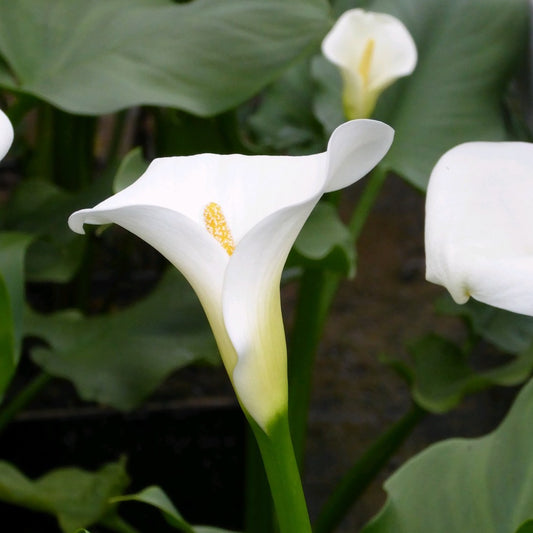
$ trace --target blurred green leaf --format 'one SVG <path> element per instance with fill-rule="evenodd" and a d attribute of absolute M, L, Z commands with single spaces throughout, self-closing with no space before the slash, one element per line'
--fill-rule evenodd
<path fill-rule="evenodd" d="M 256 142 L 261 147 L 278 152 L 293 154 L 315 153 L 324 150 L 326 140 L 321 127 L 313 115 L 312 107 L 314 87 L 310 74 L 309 61 L 301 61 L 292 67 L 281 77 L 262 93 L 258 110 L 248 120 Z"/>
<path fill-rule="evenodd" d="M 329 136 L 337 126 L 346 121 L 342 104 L 342 79 L 338 68 L 321 55 L 314 57 L 312 61 L 312 75 L 316 85 L 316 91 L 313 103 L 313 109 L 317 118 L 323 126 Z"/>
<path fill-rule="evenodd" d="M 529 520 L 523 524 L 519 527 L 515 533 L 533 533 L 533 520 Z"/>
<path fill-rule="evenodd" d="M 121 496 L 113 499 L 117 502 L 135 501 L 148 504 L 159 509 L 169 524 L 185 533 L 235 533 L 223 529 L 206 526 L 192 526 L 186 521 L 175 507 L 164 491 L 159 486 L 150 486 L 136 494 Z"/>
<path fill-rule="evenodd" d="M 91 187 L 75 194 L 66 191 L 44 180 L 35 178 L 23 180 L 15 190 L 6 206 L 4 216 L 4 224 L 7 229 L 33 233 L 36 237 L 28 250 L 26 265 L 26 276 L 29 281 L 63 283 L 70 280 L 80 265 L 85 248 L 86 239 L 72 232 L 67 225 L 68 216 L 77 209 L 96 203 L 110 193 L 108 180 L 96 180 Z"/>
<path fill-rule="evenodd" d="M 25 323 L 25 333 L 45 340 L 50 347 L 34 347 L 30 355 L 48 374 L 66 378 L 72 381 L 83 399 L 96 401 L 124 410 L 133 409 L 153 392 L 172 371 L 195 362 L 219 363 L 218 353 L 204 314 L 193 291 L 177 271 L 169 269 L 154 291 L 144 300 L 124 310 L 85 319 L 79 312 L 73 310 L 44 315 L 28 310 Z"/>
<path fill-rule="evenodd" d="M 169 0 L 47 0 L 0 0 L 0 52 L 17 78 L 17 86 L 8 77 L 0 76 L 5 87 L 32 94 L 64 110 L 81 114 L 102 114 L 141 104 L 175 107 L 201 115 L 212 115 L 238 105 L 276 77 L 294 60 L 319 44 L 330 25 L 328 1 L 320 0 L 199 0 L 181 5 Z"/>
<path fill-rule="evenodd" d="M 0 400 L 12 378 L 20 357 L 20 348 L 23 325 L 24 295 L 24 262 L 27 248 L 32 240 L 32 236 L 23 233 L 11 232 L 0 232 L 0 363 Z"/>
<path fill-rule="evenodd" d="M 469 355 L 448 340 L 433 334 L 429 334 L 411 344 L 408 348 L 414 362 L 410 370 L 411 391 L 414 400 L 422 407 L 430 412 L 439 413 L 447 412 L 457 406 L 466 394 L 485 389 L 494 385 L 507 386 L 517 385 L 525 381 L 530 375 L 533 368 L 533 345 L 515 357 L 510 357 L 502 364 L 489 370 L 477 371 L 470 365 Z"/>
<path fill-rule="evenodd" d="M 399 0 L 375 0 L 370 7 L 373 11 L 390 13 L 404 22 L 416 41 L 419 57 L 415 73 L 398 82 L 383 94 L 378 104 L 375 117 L 388 123 L 396 130 L 395 141 L 383 162 L 418 188 L 425 189 L 433 166 L 445 151 L 462 142 L 476 140 L 505 140 L 506 134 L 502 105 L 503 94 L 513 68 L 527 47 L 529 31 L 529 4 L 526 0 Z"/>
<path fill-rule="evenodd" d="M 110 463 L 95 472 L 90 472 L 76 468 L 62 468 L 51 471 L 35 480 L 31 480 L 8 462 L 0 461 L 0 501 L 55 515 L 63 532 L 70 533 L 76 530 L 96 523 L 114 514 L 116 506 L 109 503 L 109 499 L 122 493 L 129 483 L 124 462 Z"/>
<path fill-rule="evenodd" d="M 326 202 L 320 202 L 315 208 L 300 233 L 295 243 L 287 264 L 288 267 L 296 265 L 326 269 L 341 273 L 347 276 L 354 276 L 356 267 L 356 255 L 352 237 L 348 229 L 342 222 L 334 206 Z"/>
<path fill-rule="evenodd" d="M 466 320 L 473 332 L 494 345 L 506 353 L 516 354 L 524 351 L 533 344 L 533 317 L 526 316 L 495 308 L 472 299 L 462 305 L 456 304 L 449 295 L 437 300 L 436 309 L 438 313 L 454 316 L 459 316 Z"/>
<path fill-rule="evenodd" d="M 145 172 L 148 167 L 148 162 L 146 162 L 143 156 L 141 147 L 137 147 L 132 150 L 124 157 L 119 166 L 113 182 L 113 193 L 116 193 L 125 188 L 133 183 Z"/>
<path fill-rule="evenodd" d="M 533 519 L 533 477 L 531 471 L 533 464 L 533 433 L 529 422 L 533 419 L 533 382 L 529 382 L 521 392 L 503 423 L 492 433 L 480 439 L 451 439 L 432 446 L 406 463 L 385 483 L 388 499 L 382 511 L 363 529 L 362 533 L 404 533 L 515 532 L 525 521 Z"/>

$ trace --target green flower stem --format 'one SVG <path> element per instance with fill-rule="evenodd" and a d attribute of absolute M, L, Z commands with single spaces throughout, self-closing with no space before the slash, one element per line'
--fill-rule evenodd
<path fill-rule="evenodd" d="M 289 402 L 290 424 L 297 462 L 301 465 L 303 460 L 309 407 L 315 356 L 322 336 L 328 313 L 340 280 L 340 275 L 323 270 L 315 269 L 305 269 L 300 281 L 299 294 L 295 314 L 295 319 L 289 345 L 288 371 L 289 381 Z"/>
<path fill-rule="evenodd" d="M 280 533 L 311 533 L 311 526 L 310 522 L 298 467 L 295 456 L 290 433 L 287 413 L 283 413 L 271 423 L 266 434 L 253 420 L 249 420 L 255 435 L 264 464 L 278 520 Z"/>
<path fill-rule="evenodd" d="M 415 404 L 402 418 L 381 435 L 365 452 L 342 479 L 323 507 L 313 527 L 314 533 L 331 533 L 341 521 L 349 509 L 401 445 L 427 412 Z"/>
<path fill-rule="evenodd" d="M 96 118 L 92 117 L 72 115 L 57 109 L 47 104 L 41 103 L 38 116 L 37 139 L 32 164 L 30 170 L 33 175 L 39 176 L 67 190 L 76 191 L 87 185 L 90 181 L 93 169 L 93 150 L 96 127 Z"/>
<path fill-rule="evenodd" d="M 339 274 L 317 269 L 306 269 L 301 278 L 293 328 L 289 344 L 288 372 L 289 380 L 289 401 L 290 423 L 296 456 L 301 466 L 304 452 L 308 413 L 310 399 L 312 376 L 316 354 L 332 302 L 342 278 Z M 354 246 L 385 181 L 387 170 L 378 166 L 372 173 L 353 213 L 349 226 Z"/>
<path fill-rule="evenodd" d="M 349 223 L 349 228 L 353 239 L 354 245 L 357 241 L 370 212 L 375 203 L 388 174 L 388 170 L 384 167 L 378 166 L 373 171 L 367 181 L 367 184 L 355 208 Z"/>
<path fill-rule="evenodd" d="M 246 435 L 245 504 L 245 531 L 248 533 L 272 533 L 275 531 L 273 503 L 268 482 L 260 452 L 252 430 L 249 430 Z"/>
<path fill-rule="evenodd" d="M 9 404 L 4 407 L 0 412 L 0 432 L 2 432 L 10 421 L 50 382 L 54 378 L 46 373 L 41 373 L 14 397 Z"/>

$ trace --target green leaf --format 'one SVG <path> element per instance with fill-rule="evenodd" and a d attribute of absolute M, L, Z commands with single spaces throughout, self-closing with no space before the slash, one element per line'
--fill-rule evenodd
<path fill-rule="evenodd" d="M 431 171 L 438 159 L 445 151 L 462 142 L 476 140 L 504 140 L 506 135 L 502 106 L 502 95 L 516 61 L 526 49 L 529 29 L 529 4 L 526 0 L 380 0 L 375 0 L 370 7 L 374 11 L 390 13 L 403 21 L 415 39 L 419 55 L 417 67 L 412 75 L 398 82 L 381 96 L 375 116 L 391 125 L 396 131 L 395 141 L 383 162 L 421 190 L 425 189 Z"/>
<path fill-rule="evenodd" d="M 148 167 L 148 163 L 144 159 L 141 148 L 137 147 L 130 151 L 122 160 L 115 176 L 113 183 L 113 193 L 116 193 L 125 188 L 133 183 L 145 172 Z"/>
<path fill-rule="evenodd" d="M 316 85 L 316 92 L 313 103 L 313 109 L 317 118 L 323 126 L 329 136 L 337 126 L 346 121 L 342 104 L 342 79 L 338 68 L 330 62 L 324 57 L 320 55 L 313 58 L 312 63 L 312 75 Z"/>
<path fill-rule="evenodd" d="M 84 253 L 86 240 L 70 230 L 67 224 L 68 216 L 77 209 L 96 203 L 110 193 L 107 180 L 97 180 L 91 187 L 76 194 L 68 192 L 44 180 L 35 178 L 23 180 L 12 195 L 4 213 L 4 223 L 7 229 L 33 233 L 36 237 L 28 250 L 26 265 L 26 276 L 29 281 L 63 283 L 69 281 L 78 269 Z"/>
<path fill-rule="evenodd" d="M 120 495 L 129 483 L 124 461 L 107 464 L 94 473 L 76 468 L 61 468 L 52 471 L 35 480 L 31 480 L 8 462 L 0 461 L 0 501 L 55 515 L 63 532 L 68 533 L 95 523 L 115 513 L 115 506 L 109 503 L 110 498 Z"/>
<path fill-rule="evenodd" d="M 533 420 L 533 382 L 529 382 L 521 392 L 503 423 L 491 434 L 479 439 L 451 439 L 432 446 L 406 463 L 385 484 L 388 500 L 381 512 L 363 529 L 362 533 L 406 533 L 515 532 L 525 521 L 533 519 L 533 434 L 529 421 Z"/>
<path fill-rule="evenodd" d="M 149 104 L 179 108 L 201 115 L 215 114 L 238 105 L 276 77 L 294 60 L 319 44 L 329 27 L 328 2 L 323 0 L 200 0 L 180 5 L 170 0 L 59 0 L 16 0 L 0 0 L 0 52 L 18 80 L 17 89 L 45 100 L 64 110 L 81 114 L 102 114 L 141 104 Z"/>
<path fill-rule="evenodd" d="M 49 344 L 49 348 L 35 347 L 31 353 L 32 357 L 48 374 L 66 378 L 72 381 L 83 399 L 97 401 L 124 410 L 132 409 L 141 403 L 172 371 L 195 362 L 219 363 L 218 354 L 204 314 L 193 291 L 177 271 L 170 268 L 155 290 L 144 300 L 124 310 L 85 319 L 78 311 L 64 311 L 49 315 L 44 315 L 28 310 L 25 326 L 25 334 L 42 338 Z"/>
<path fill-rule="evenodd" d="M 310 67 L 308 61 L 301 61 L 292 67 L 278 80 L 263 92 L 259 109 L 249 119 L 250 127 L 256 142 L 261 146 L 269 150 L 292 154 L 316 153 L 323 150 L 326 142 L 321 126 L 317 122 L 312 113 L 313 91 L 313 82 L 310 76 Z"/>
<path fill-rule="evenodd" d="M 462 305 L 456 304 L 448 295 L 437 301 L 436 308 L 439 313 L 454 316 L 459 316 L 467 321 L 473 332 L 494 345 L 506 353 L 516 354 L 525 351 L 533 344 L 533 317 L 526 316 L 495 308 L 472 299 Z"/>
<path fill-rule="evenodd" d="M 11 232 L 0 232 L 0 363 L 0 398 L 2 397 L 14 373 L 20 357 L 20 348 L 23 324 L 24 292 L 24 261 L 27 248 L 32 240 L 32 236 L 23 233 Z"/>
<path fill-rule="evenodd" d="M 528 521 L 521 525 L 515 533 L 533 533 L 533 520 L 528 520 Z"/>
<path fill-rule="evenodd" d="M 413 365 L 411 369 L 411 390 L 413 398 L 419 405 L 430 412 L 439 413 L 447 412 L 457 406 L 466 394 L 485 389 L 494 385 L 507 386 L 513 386 L 524 382 L 530 375 L 533 368 L 533 345 L 516 357 L 512 357 L 497 367 L 482 371 L 476 371 L 470 364 L 468 355 L 456 345 L 434 334 L 429 334 L 410 345 L 409 350 L 413 360 Z"/>
<path fill-rule="evenodd" d="M 308 267 L 320 268 L 342 273 L 344 275 L 351 276 L 355 275 L 356 257 L 353 240 L 347 227 L 342 223 L 334 206 L 326 202 L 320 202 L 314 210 L 297 238 L 286 266 L 302 265 Z"/>
<path fill-rule="evenodd" d="M 178 529 L 186 533 L 236 533 L 223 529 L 206 526 L 192 526 L 186 521 L 175 507 L 164 491 L 159 486 L 150 486 L 136 494 L 120 496 L 116 498 L 112 501 L 118 502 L 135 501 L 148 504 L 159 509 L 169 524 Z"/>

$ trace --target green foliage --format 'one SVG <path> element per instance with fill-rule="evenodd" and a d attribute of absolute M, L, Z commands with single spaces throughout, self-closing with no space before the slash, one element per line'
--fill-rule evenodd
<path fill-rule="evenodd" d="M 0 82 L 5 88 L 31 94 L 64 110 L 81 114 L 103 114 L 139 104 L 149 104 L 179 108 L 201 115 L 212 115 L 235 106 L 251 96 L 278 75 L 293 60 L 318 44 L 329 27 L 328 4 L 325 0 L 294 0 L 290 2 L 279 0 L 199 0 L 183 5 L 167 0 L 109 0 L 97 2 L 82 0 L 51 0 L 44 3 L 40 0 L 1 0 L 0 5 L 0 51 L 10 69 L 1 69 Z"/>
<path fill-rule="evenodd" d="M 169 524 L 179 530 L 185 533 L 232 533 L 230 531 L 207 526 L 193 526 L 188 523 L 179 512 L 163 490 L 157 486 L 149 486 L 137 494 L 129 495 L 125 495 L 114 499 L 115 502 L 120 502 L 135 501 L 147 504 L 155 507 L 159 509 Z"/>
<path fill-rule="evenodd" d="M 450 297 L 446 296 L 438 300 L 436 308 L 439 313 L 454 316 L 459 316 L 466 320 L 474 334 L 479 336 L 491 343 L 506 353 L 517 354 L 526 350 L 533 344 L 533 317 L 526 316 L 495 308 L 471 299 L 464 305 L 456 304 Z"/>
<path fill-rule="evenodd" d="M 28 179 L 21 182 L 12 195 L 4 213 L 4 225 L 11 230 L 22 231 L 35 236 L 29 249 L 26 264 L 26 277 L 29 281 L 40 282 L 50 281 L 60 283 L 69 281 L 79 267 L 83 257 L 86 240 L 71 231 L 66 222 L 69 215 L 77 208 L 102 196 L 102 182 L 96 182 L 94 186 L 78 194 L 68 192 L 46 181 L 39 179 Z"/>
<path fill-rule="evenodd" d="M 425 189 L 432 168 L 442 154 L 455 145 L 472 140 L 505 140 L 507 136 L 502 111 L 503 94 L 516 61 L 526 50 L 528 37 L 529 3 L 525 0 L 446 0 L 375 0 L 370 7 L 374 11 L 390 13 L 402 20 L 414 37 L 419 55 L 418 63 L 414 73 L 396 84 L 380 100 L 375 116 L 393 126 L 396 131 L 395 141 L 383 163 L 420 189 Z"/>
<path fill-rule="evenodd" d="M 413 362 L 412 367 L 403 369 L 409 377 L 413 399 L 422 407 L 430 412 L 439 413 L 447 412 L 457 406 L 466 394 L 485 389 L 495 385 L 506 386 L 513 386 L 524 382 L 529 376 L 533 368 L 533 345 L 515 357 L 510 358 L 497 367 L 481 371 L 476 370 L 471 366 L 468 353 L 449 341 L 434 334 L 429 334 L 410 345 L 409 349 Z"/>
<path fill-rule="evenodd" d="M 533 435 L 529 422 L 533 416 L 533 381 L 521 391 L 503 424 L 491 434 L 479 439 L 453 439 L 436 444 L 409 461 L 384 484 L 389 497 L 383 509 L 373 521 L 363 529 L 363 533 L 421 533 L 480 532 L 491 531 L 505 533 L 515 532 L 521 526 L 520 532 L 529 531 L 531 523 L 524 525 L 524 521 L 533 519 L 533 478 L 530 473 L 533 466 Z"/>
<path fill-rule="evenodd" d="M 25 334 L 45 339 L 49 347 L 34 347 L 31 353 L 35 362 L 51 375 L 67 378 L 73 382 L 82 398 L 97 401 L 124 410 L 132 409 L 141 403 L 172 371 L 192 363 L 207 362 L 213 364 L 218 362 L 218 354 L 204 315 L 195 295 L 183 278 L 174 269 L 170 269 L 155 290 L 144 300 L 124 310 L 85 319 L 79 312 L 73 310 L 44 315 L 28 310 L 25 322 Z"/>
<path fill-rule="evenodd" d="M 0 232 L 0 363 L 0 398 L 2 397 L 13 376 L 20 357 L 20 349 L 23 325 L 24 291 L 24 262 L 26 250 L 32 239 L 30 235 L 13 232 Z"/>
<path fill-rule="evenodd" d="M 144 160 L 141 148 L 137 147 L 132 150 L 124 157 L 119 166 L 113 182 L 113 192 L 116 193 L 125 188 L 133 183 L 145 172 L 148 167 L 148 163 Z"/>
<path fill-rule="evenodd" d="M 61 468 L 50 472 L 35 480 L 29 479 L 8 462 L 0 461 L 0 500 L 34 510 L 55 515 L 63 532 L 70 533 L 78 529 L 112 518 L 115 514 L 115 506 L 109 502 L 110 498 L 120 495 L 129 483 L 124 461 L 106 464 L 96 472 L 90 472 L 76 468 Z"/>
<path fill-rule="evenodd" d="M 261 148 L 292 154 L 316 153 L 324 149 L 325 139 L 321 126 L 313 115 L 312 109 L 314 94 L 313 82 L 309 70 L 308 60 L 298 63 L 286 71 L 284 75 L 269 87 L 262 95 L 259 108 L 249 117 L 249 123 L 256 142 Z"/>
<path fill-rule="evenodd" d="M 533 533 L 533 520 L 529 520 L 523 524 L 519 527 L 515 533 Z"/>
<path fill-rule="evenodd" d="M 286 266 L 301 265 L 306 267 L 324 269 L 350 276 L 355 275 L 356 261 L 355 250 L 350 232 L 340 219 L 337 211 L 334 206 L 326 202 L 322 202 L 317 205 L 298 236 Z"/>

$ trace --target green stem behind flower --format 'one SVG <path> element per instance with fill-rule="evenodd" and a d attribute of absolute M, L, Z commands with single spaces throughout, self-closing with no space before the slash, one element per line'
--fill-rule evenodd
<path fill-rule="evenodd" d="M 414 429 L 427 412 L 415 404 L 400 420 L 379 436 L 345 475 L 337 486 L 324 505 L 313 527 L 313 533 L 331 533 L 341 521 L 353 504 Z"/>
<path fill-rule="evenodd" d="M 297 460 L 301 464 L 304 451 L 313 370 L 316 354 L 332 302 L 342 278 L 339 274 L 317 269 L 305 269 L 301 279 L 293 329 L 289 345 L 288 371 L 289 379 L 289 402 L 290 424 Z M 354 247 L 363 227 L 385 181 L 387 170 L 378 166 L 372 173 L 353 213 L 349 225 Z"/>
<path fill-rule="evenodd" d="M 8 423 L 46 386 L 53 378 L 49 375 L 45 373 L 41 373 L 14 397 L 0 412 L 0 433 L 4 430 Z"/>
<path fill-rule="evenodd" d="M 279 417 L 270 423 L 267 434 L 249 417 L 249 421 L 255 435 L 263 460 L 268 479 L 281 533 L 311 533 L 311 526 L 310 522 L 298 467 L 295 456 L 290 433 L 287 413 L 282 413 Z"/>

